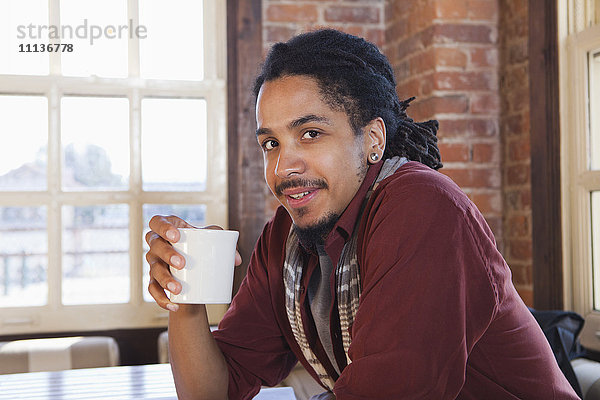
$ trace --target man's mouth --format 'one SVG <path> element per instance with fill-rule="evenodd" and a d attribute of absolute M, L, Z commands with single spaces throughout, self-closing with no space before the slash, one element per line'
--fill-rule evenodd
<path fill-rule="evenodd" d="M 310 193 L 309 191 L 306 191 L 301 193 L 295 194 L 290 194 L 289 196 L 297 200 L 301 199 L 306 195 Z"/>
<path fill-rule="evenodd" d="M 321 189 L 317 188 L 299 188 L 297 189 L 285 190 L 283 194 L 286 200 L 287 206 L 293 209 L 299 209 L 308 206 L 317 196 Z"/>

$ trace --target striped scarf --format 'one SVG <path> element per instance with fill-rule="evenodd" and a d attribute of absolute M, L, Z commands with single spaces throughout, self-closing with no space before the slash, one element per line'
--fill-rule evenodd
<path fill-rule="evenodd" d="M 343 346 L 348 366 L 351 362 L 348 355 L 351 339 L 349 329 L 352 325 L 358 309 L 361 289 L 357 251 L 358 224 L 360 223 L 363 211 L 367 201 L 380 181 L 391 175 L 402 165 L 407 162 L 406 158 L 394 157 L 385 161 L 377 178 L 367 193 L 356 221 L 351 238 L 344 246 L 335 272 L 336 276 L 336 292 Z M 286 255 L 283 268 L 283 279 L 285 288 L 287 316 L 294 336 L 305 358 L 314 370 L 324 386 L 333 391 L 335 381 L 329 375 L 308 344 L 301 316 L 300 289 L 303 270 L 304 266 L 298 238 L 292 225 L 286 243 Z"/>

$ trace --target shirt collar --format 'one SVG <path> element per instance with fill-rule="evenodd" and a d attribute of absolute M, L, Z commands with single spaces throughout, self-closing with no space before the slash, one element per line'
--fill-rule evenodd
<path fill-rule="evenodd" d="M 326 246 L 334 240 L 335 240 L 338 232 L 346 240 L 351 236 L 363 202 L 370 187 L 377 177 L 383 165 L 383 161 L 375 164 L 370 165 L 363 181 L 357 192 L 338 220 L 332 231 L 328 236 L 326 242 Z"/>

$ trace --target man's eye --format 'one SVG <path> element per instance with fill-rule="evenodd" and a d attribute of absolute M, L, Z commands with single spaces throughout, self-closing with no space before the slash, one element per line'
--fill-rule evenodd
<path fill-rule="evenodd" d="M 266 150 L 271 150 L 276 147 L 278 146 L 278 142 L 277 142 L 274 140 L 268 140 L 264 142 L 262 147 Z"/>
<path fill-rule="evenodd" d="M 320 134 L 320 132 L 312 130 L 305 132 L 302 137 L 302 138 L 307 139 L 312 139 L 318 137 Z"/>

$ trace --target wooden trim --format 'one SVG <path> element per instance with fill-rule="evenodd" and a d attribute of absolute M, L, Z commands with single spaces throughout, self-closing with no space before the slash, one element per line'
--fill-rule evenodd
<path fill-rule="evenodd" d="M 254 111 L 254 100 L 251 92 L 253 81 L 262 58 L 262 1 L 254 0 L 227 0 L 228 77 L 228 116 L 229 224 L 230 228 L 241 231 L 238 246 L 244 264 L 236 269 L 234 289 L 236 291 L 246 273 L 248 261 L 264 225 L 264 181 L 262 167 L 262 159 L 254 134 L 256 129 Z"/>
<path fill-rule="evenodd" d="M 555 1 L 529 0 L 529 70 L 530 92 L 531 148 L 532 231 L 534 300 L 534 307 L 538 309 L 563 309 L 562 227 L 561 222 L 560 147 L 558 52 L 558 30 L 557 5 Z"/>

